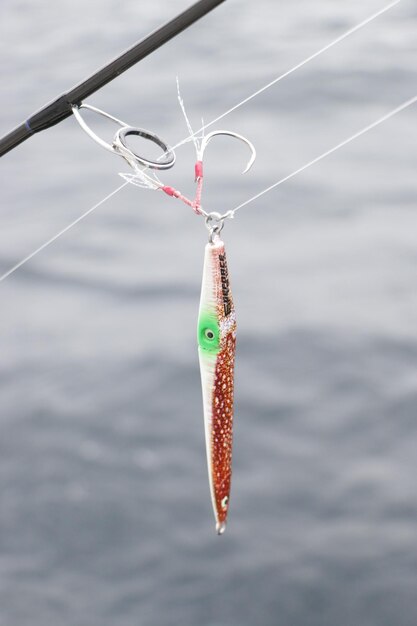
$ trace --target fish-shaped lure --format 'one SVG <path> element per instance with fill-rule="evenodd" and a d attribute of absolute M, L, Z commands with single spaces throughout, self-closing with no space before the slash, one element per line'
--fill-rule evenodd
<path fill-rule="evenodd" d="M 206 244 L 198 324 L 198 346 L 203 398 L 206 447 L 210 488 L 218 535 L 225 531 L 230 497 L 232 466 L 234 370 L 236 337 L 236 319 L 230 287 L 224 243 L 217 235 L 211 243 Z"/>

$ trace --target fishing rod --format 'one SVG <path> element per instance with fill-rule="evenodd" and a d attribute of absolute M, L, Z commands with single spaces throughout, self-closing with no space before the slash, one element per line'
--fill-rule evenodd
<path fill-rule="evenodd" d="M 226 0 L 200 0 L 138 42 L 115 59 L 75 86 L 45 106 L 21 124 L 0 139 L 0 156 L 2 156 L 38 132 L 57 124 L 73 114 L 73 106 L 80 106 L 83 100 L 100 89 L 121 74 L 166 43 Z"/>

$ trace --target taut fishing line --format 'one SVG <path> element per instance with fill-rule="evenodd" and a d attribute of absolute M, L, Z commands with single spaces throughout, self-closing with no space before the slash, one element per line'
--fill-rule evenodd
<path fill-rule="evenodd" d="M 394 1 L 356 25 L 323 47 L 265 85 L 217 117 L 207 124 L 201 127 L 196 133 L 200 133 L 205 129 L 216 123 L 274 85 L 319 56 L 362 28 L 384 13 L 398 4 L 402 0 L 394 0 Z M 189 137 L 173 146 L 173 149 L 175 149 L 188 141 Z"/>
<path fill-rule="evenodd" d="M 198 133 L 204 133 L 205 129 L 211 126 L 288 76 L 336 45 L 398 4 L 402 0 L 395 0 L 371 15 L 333 40 L 329 43 L 265 85 L 194 132 L 190 132 L 190 127 L 186 116 L 187 125 L 190 135 L 173 146 L 172 150 L 186 143 L 195 138 Z M 21 260 L 0 276 L 0 283 L 67 232 L 73 227 L 132 182 L 132 178 L 143 177 L 139 170 L 135 167 L 135 176 L 127 175 L 123 184 L 118 187 L 68 225 Z M 366 127 L 352 136 L 272 185 L 227 213 L 227 217 L 231 217 L 236 211 L 294 176 L 366 132 L 401 111 L 415 102 L 414 97 L 372 124 Z M 81 105 L 103 114 L 108 117 L 119 122 L 120 121 L 88 105 Z M 185 112 L 182 101 L 179 95 L 180 104 L 184 114 Z M 73 111 L 75 115 L 79 107 L 74 107 Z M 78 119 L 81 125 L 85 124 L 82 119 Z M 150 186 L 145 182 L 142 186 Z M 91 135 L 92 131 L 87 131 Z"/>
<path fill-rule="evenodd" d="M 96 209 L 117 193 L 129 183 L 125 182 L 106 196 L 100 201 L 52 237 L 27 256 L 17 263 L 0 277 L 0 281 L 2 281 L 43 250 L 59 238 L 59 237 L 67 232 Z"/>
<path fill-rule="evenodd" d="M 413 104 L 417 102 L 417 94 L 394 109 L 379 118 L 365 127 L 326 151 L 320 155 L 281 179 L 266 188 L 226 213 L 226 217 L 232 217 L 237 211 L 295 176 L 351 142 L 362 135 L 396 115 Z"/>

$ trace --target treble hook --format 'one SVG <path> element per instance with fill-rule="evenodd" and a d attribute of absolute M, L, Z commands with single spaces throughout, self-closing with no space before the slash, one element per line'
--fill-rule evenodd
<path fill-rule="evenodd" d="M 249 171 L 254 162 L 256 158 L 256 150 L 254 146 L 248 139 L 241 135 L 237 133 L 231 131 L 223 130 L 216 130 L 218 131 L 213 131 L 204 137 L 201 143 L 198 153 L 198 160 L 202 162 L 203 158 L 204 152 L 208 144 L 214 136 L 221 135 L 230 136 L 237 139 L 241 141 L 247 145 L 251 152 L 251 156 L 245 168 L 242 173 L 243 174 Z"/>

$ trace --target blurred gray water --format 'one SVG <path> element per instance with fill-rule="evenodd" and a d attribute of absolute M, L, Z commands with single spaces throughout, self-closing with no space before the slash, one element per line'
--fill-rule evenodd
<path fill-rule="evenodd" d="M 215 535 L 206 474 L 195 328 L 206 232 L 200 219 L 169 197 L 128 186 L 1 285 L 0 626 L 254 626 L 415 626 L 417 619 L 417 504 L 416 500 L 417 310 L 416 107 L 409 109 L 241 211 L 224 231 L 238 320 L 234 477 L 229 526 L 224 538 Z M 404 0 L 396 8 L 220 122 L 219 126 L 247 135 L 256 145 L 259 160 L 245 177 L 239 175 L 247 153 L 228 139 L 214 141 L 207 153 L 205 207 L 226 211 L 416 94 L 416 4 Z M 152 129 L 173 145 L 187 134 L 176 98 L 176 74 L 193 124 L 208 121 L 384 5 L 381 1 L 230 1 L 89 100 L 130 123 Z M 2 0 L 0 28 L 2 102 L 0 131 L 4 132 L 187 5 L 185 0 L 70 2 Z M 4 271 L 118 186 L 124 163 L 99 148 L 70 119 L 20 146 L 1 161 L 0 270 Z M 178 150 L 178 164 L 163 179 L 192 194 L 194 153 L 189 145 Z"/>

